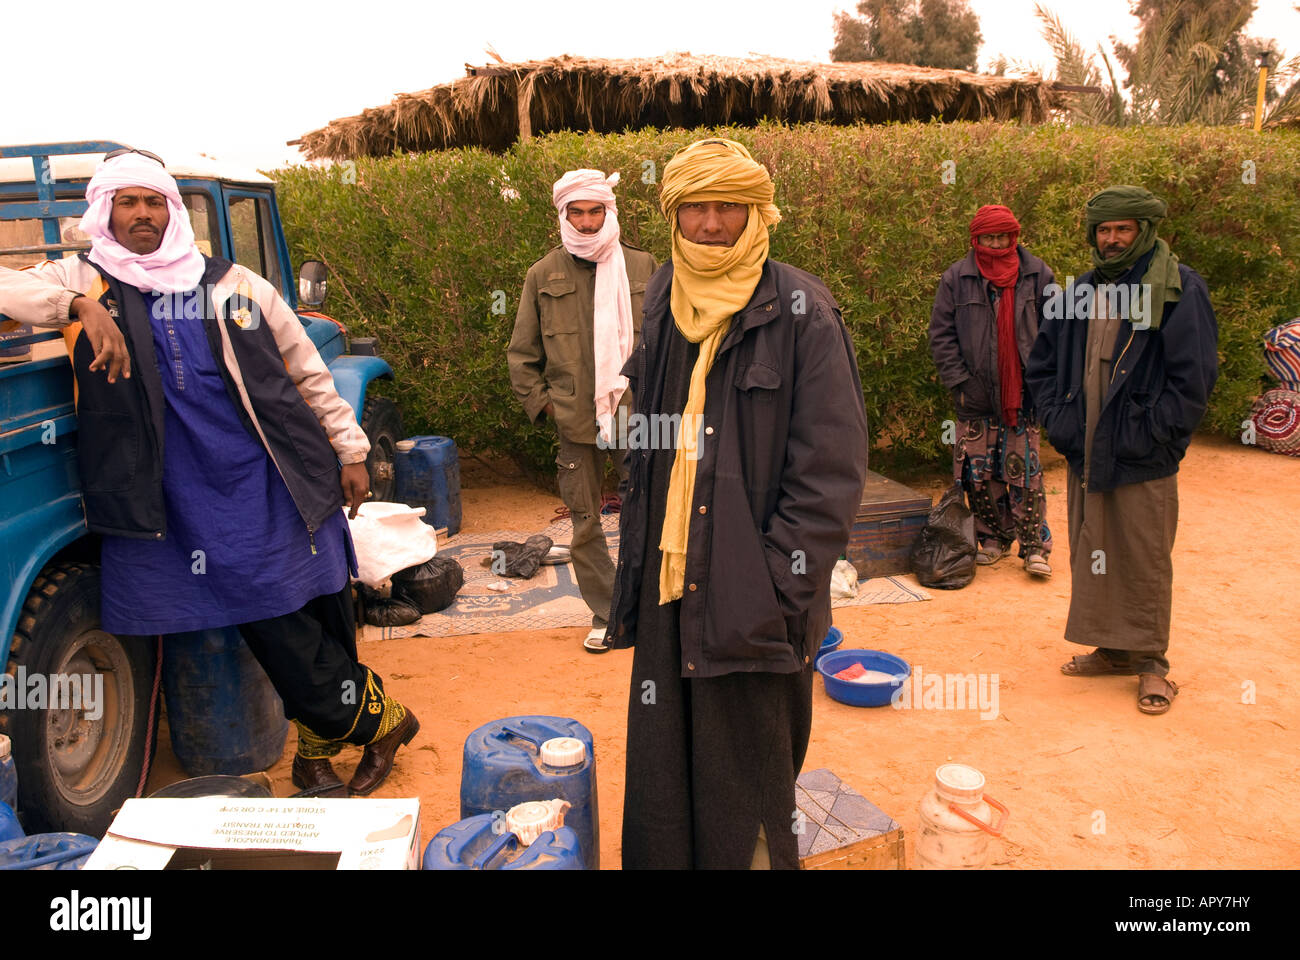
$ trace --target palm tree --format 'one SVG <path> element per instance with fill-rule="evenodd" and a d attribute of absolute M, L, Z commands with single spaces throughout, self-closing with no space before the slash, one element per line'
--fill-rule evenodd
<path fill-rule="evenodd" d="M 1241 9 L 1225 22 L 1214 26 L 1202 11 L 1193 11 L 1182 17 L 1182 4 L 1175 4 L 1146 24 L 1130 56 L 1130 73 L 1126 84 L 1132 95 L 1126 104 L 1110 58 L 1098 48 L 1109 80 L 1109 90 L 1104 95 L 1066 94 L 1066 110 L 1070 122 L 1089 124 L 1181 124 L 1234 125 L 1252 123 L 1258 78 L 1251 70 L 1230 78 L 1220 69 L 1223 53 L 1238 37 L 1251 16 L 1250 8 Z M 1095 59 L 1042 3 L 1037 3 L 1034 11 L 1043 24 L 1042 33 L 1054 53 L 1058 81 L 1073 85 L 1101 85 L 1101 74 Z M 1300 121 L 1300 57 L 1294 57 L 1270 75 L 1266 120 L 1270 125 Z"/>
<path fill-rule="evenodd" d="M 1102 76 L 1094 57 L 1068 29 L 1057 15 L 1040 2 L 1035 5 L 1035 14 L 1043 24 L 1042 34 L 1051 49 L 1056 62 L 1055 79 L 1060 83 L 1071 86 L 1102 87 Z M 1099 51 L 1109 79 L 1109 89 L 1103 94 L 1065 93 L 1066 116 L 1070 122 L 1086 125 L 1106 124 L 1120 126 L 1128 121 L 1126 106 L 1110 60 L 1099 46 Z"/>

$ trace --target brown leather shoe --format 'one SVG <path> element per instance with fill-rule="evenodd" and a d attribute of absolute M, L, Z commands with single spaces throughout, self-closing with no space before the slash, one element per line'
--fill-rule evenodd
<path fill-rule="evenodd" d="M 407 708 L 405 717 L 391 732 L 379 740 L 367 746 L 348 786 L 350 796 L 367 796 L 384 782 L 391 772 L 396 751 L 401 746 L 409 743 L 419 730 L 419 722 L 413 713 Z"/>
<path fill-rule="evenodd" d="M 346 791 L 343 783 L 334 770 L 329 760 L 324 758 L 310 759 L 295 754 L 291 770 L 291 783 L 306 795 L 316 797 L 346 797 Z"/>

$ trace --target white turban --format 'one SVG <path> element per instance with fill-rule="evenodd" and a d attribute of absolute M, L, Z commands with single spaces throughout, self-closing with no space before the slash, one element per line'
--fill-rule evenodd
<path fill-rule="evenodd" d="M 612 418 L 628 382 L 619 372 L 633 350 L 634 330 L 629 287 L 613 188 L 621 179 L 617 171 L 607 178 L 600 170 L 581 169 L 567 172 L 553 186 L 553 201 L 557 210 L 562 242 L 571 255 L 597 263 L 594 296 L 593 342 L 595 385 L 594 398 L 597 426 L 607 442 L 613 442 Z M 572 202 L 602 203 L 605 208 L 605 219 L 601 229 L 593 235 L 583 235 L 567 219 L 567 205 Z"/>
<path fill-rule="evenodd" d="M 80 229 L 90 237 L 92 246 L 89 259 L 120 281 L 147 291 L 174 293 L 189 291 L 197 287 L 204 271 L 204 259 L 195 244 L 194 234 L 176 182 L 159 163 L 137 153 L 128 153 L 101 162 L 87 186 L 86 196 L 89 206 L 80 223 Z M 158 249 L 150 254 L 134 254 L 113 236 L 110 225 L 113 197 L 120 188 L 140 187 L 156 191 L 167 199 L 169 221 Z"/>

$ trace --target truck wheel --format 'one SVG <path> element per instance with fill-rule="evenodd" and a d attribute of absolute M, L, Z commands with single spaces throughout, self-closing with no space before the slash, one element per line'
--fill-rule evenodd
<path fill-rule="evenodd" d="M 28 829 L 104 835 L 114 811 L 136 792 L 145 758 L 146 740 L 150 743 L 150 761 L 156 744 L 157 714 L 149 731 L 149 711 L 156 668 L 156 645 L 150 638 L 118 638 L 100 628 L 100 573 L 97 565 L 62 563 L 45 568 L 30 590 L 13 639 L 8 672 L 27 681 L 14 691 L 26 708 L 0 711 L 0 729 L 12 738 L 19 785 L 19 806 Z M 38 687 L 44 686 L 44 710 L 36 696 Z M 91 677 L 76 685 L 60 678 Z"/>
<path fill-rule="evenodd" d="M 371 444 L 371 450 L 366 462 L 370 478 L 371 500 L 391 501 L 395 493 L 394 461 L 397 442 L 404 437 L 402 418 L 395 404 L 390 399 L 379 397 L 368 397 L 364 403 L 361 426 Z"/>

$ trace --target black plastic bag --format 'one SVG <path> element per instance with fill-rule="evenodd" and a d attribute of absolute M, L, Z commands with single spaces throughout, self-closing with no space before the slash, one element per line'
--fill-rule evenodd
<path fill-rule="evenodd" d="M 523 543 L 508 541 L 499 541 L 493 544 L 493 571 L 508 577 L 528 579 L 535 575 L 541 563 L 553 546 L 553 540 L 543 535 L 531 536 Z M 498 558 L 504 559 L 503 569 L 498 569 L 497 562 Z"/>
<path fill-rule="evenodd" d="M 931 510 L 924 528 L 914 544 L 910 556 L 910 568 L 922 585 L 942 589 L 958 589 L 966 586 L 974 579 L 976 566 L 975 525 L 974 517 L 964 503 L 964 493 L 960 484 L 954 484 Z"/>
<path fill-rule="evenodd" d="M 403 626 L 413 623 L 422 616 L 421 609 L 400 597 L 385 597 L 377 591 L 358 581 L 356 585 L 361 617 L 365 623 L 378 626 Z"/>
<path fill-rule="evenodd" d="M 392 578 L 392 592 L 394 599 L 401 599 L 418 608 L 422 615 L 440 611 L 451 605 L 464 582 L 464 570 L 455 559 L 435 556 L 427 562 L 398 571 Z"/>

